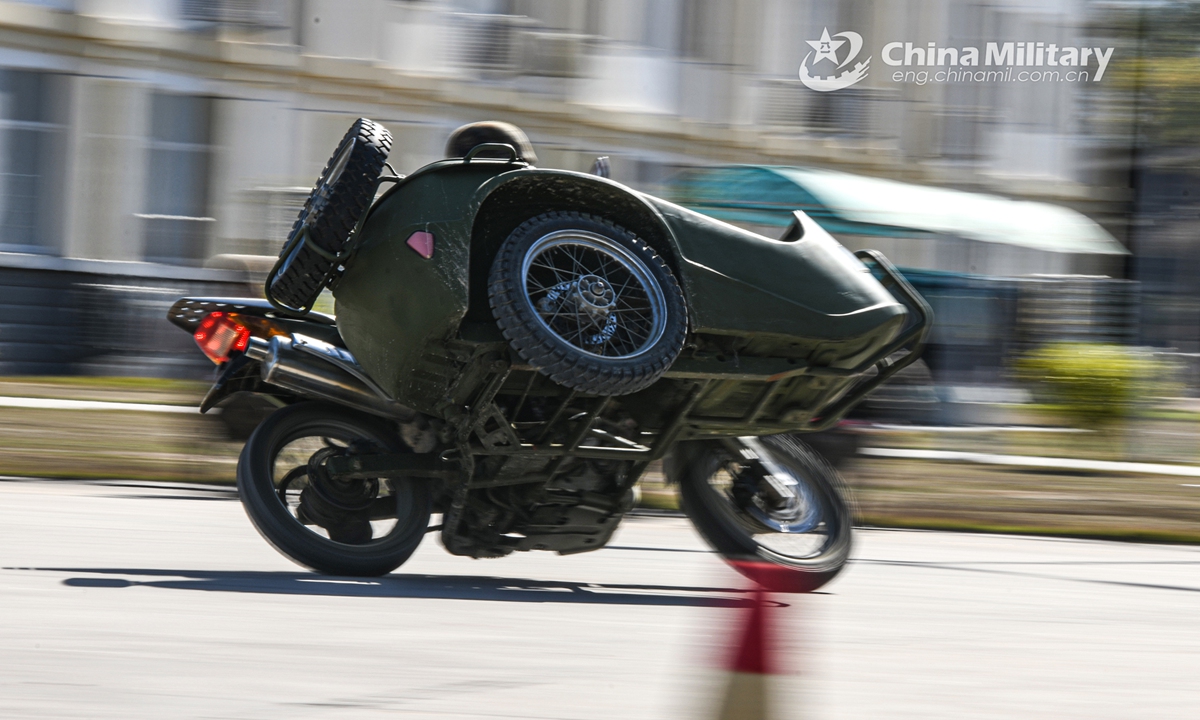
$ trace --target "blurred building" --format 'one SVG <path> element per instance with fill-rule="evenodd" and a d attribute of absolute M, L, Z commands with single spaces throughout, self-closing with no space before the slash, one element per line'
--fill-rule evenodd
<path fill-rule="evenodd" d="M 447 133 L 461 122 L 490 118 L 512 121 L 530 132 L 543 165 L 585 170 L 599 154 L 613 156 L 614 179 L 653 191 L 682 167 L 730 163 L 815 167 L 1070 205 L 1125 239 L 1129 170 L 1127 124 L 1095 121 L 1106 99 L 1081 84 L 888 83 L 884 65 L 859 85 L 834 93 L 811 92 L 797 78 L 800 62 L 824 29 L 858 31 L 873 49 L 890 40 L 965 46 L 996 38 L 1082 44 L 1095 12 L 1085 1 L 898 2 L 755 0 L 31 0 L 0 2 L 0 292 L 11 305 L 35 303 L 20 283 L 54 287 L 53 273 L 75 273 L 67 286 L 153 308 L 182 287 L 242 292 L 248 277 L 234 256 L 275 254 L 301 202 L 351 118 L 363 115 L 385 122 L 397 139 L 392 164 L 403 173 L 440 157 Z M 38 320 L 16 333 L 0 329 L 0 370 L 29 372 L 56 357 L 55 368 L 114 369 L 118 348 L 99 360 L 89 339 L 70 353 L 46 349 L 45 334 L 65 327 L 84 339 L 89 320 L 71 293 L 49 291 L 39 301 Z"/>

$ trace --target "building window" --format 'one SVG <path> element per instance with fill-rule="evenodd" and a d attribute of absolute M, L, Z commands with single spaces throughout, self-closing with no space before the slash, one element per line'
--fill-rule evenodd
<path fill-rule="evenodd" d="M 145 212 L 139 215 L 144 223 L 144 256 L 147 261 L 174 264 L 200 264 L 206 257 L 214 219 L 209 216 L 209 186 L 212 150 L 211 143 L 212 98 L 164 93 L 154 93 L 151 104 L 151 126 Z"/>
<path fill-rule="evenodd" d="M 51 206 L 59 201 L 57 174 L 61 152 L 62 125 L 56 122 L 53 75 L 43 72 L 19 70 L 0 70 L 0 245 L 9 250 L 29 252 L 48 252 L 57 246 L 54 236 L 56 228 L 50 223 L 58 215 Z"/>

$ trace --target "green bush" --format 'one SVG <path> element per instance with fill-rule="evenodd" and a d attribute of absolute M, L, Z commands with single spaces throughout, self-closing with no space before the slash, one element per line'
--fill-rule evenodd
<path fill-rule="evenodd" d="M 1125 346 L 1094 343 L 1064 343 L 1045 344 L 1028 353 L 1017 362 L 1016 370 L 1019 378 L 1031 384 L 1036 393 L 1056 412 L 1072 423 L 1084 427 L 1100 427 L 1112 424 L 1129 416 L 1137 403 L 1161 389 L 1168 368 L 1146 351 Z"/>

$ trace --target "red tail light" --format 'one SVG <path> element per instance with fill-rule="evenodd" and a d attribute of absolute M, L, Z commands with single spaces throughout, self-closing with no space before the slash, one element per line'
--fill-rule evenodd
<path fill-rule="evenodd" d="M 250 330 L 222 312 L 218 311 L 209 314 L 201 322 L 194 335 L 197 344 L 207 357 L 217 364 L 227 361 L 232 351 L 245 351 L 251 335 Z"/>

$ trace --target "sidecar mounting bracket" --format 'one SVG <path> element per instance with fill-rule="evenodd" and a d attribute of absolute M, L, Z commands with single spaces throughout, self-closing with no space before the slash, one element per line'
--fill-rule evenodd
<path fill-rule="evenodd" d="M 296 247 L 308 240 L 310 225 L 306 222 L 284 247 L 278 259 L 268 274 L 264 286 L 266 290 L 266 297 L 276 311 L 283 315 L 298 318 L 307 316 L 316 300 L 315 295 L 302 307 L 291 307 L 280 302 L 272 296 L 270 289 L 276 277 Z M 333 253 L 320 247 L 314 243 L 309 243 L 309 249 L 332 264 L 319 286 L 323 289 L 332 285 L 357 249 L 359 235 L 374 206 L 373 202 L 358 220 L 340 252 Z M 386 183 L 398 184 L 404 181 L 405 176 L 396 173 L 386 162 L 384 166 L 393 171 L 391 175 L 381 175 L 376 181 L 372 197 L 377 197 L 381 186 Z"/>

